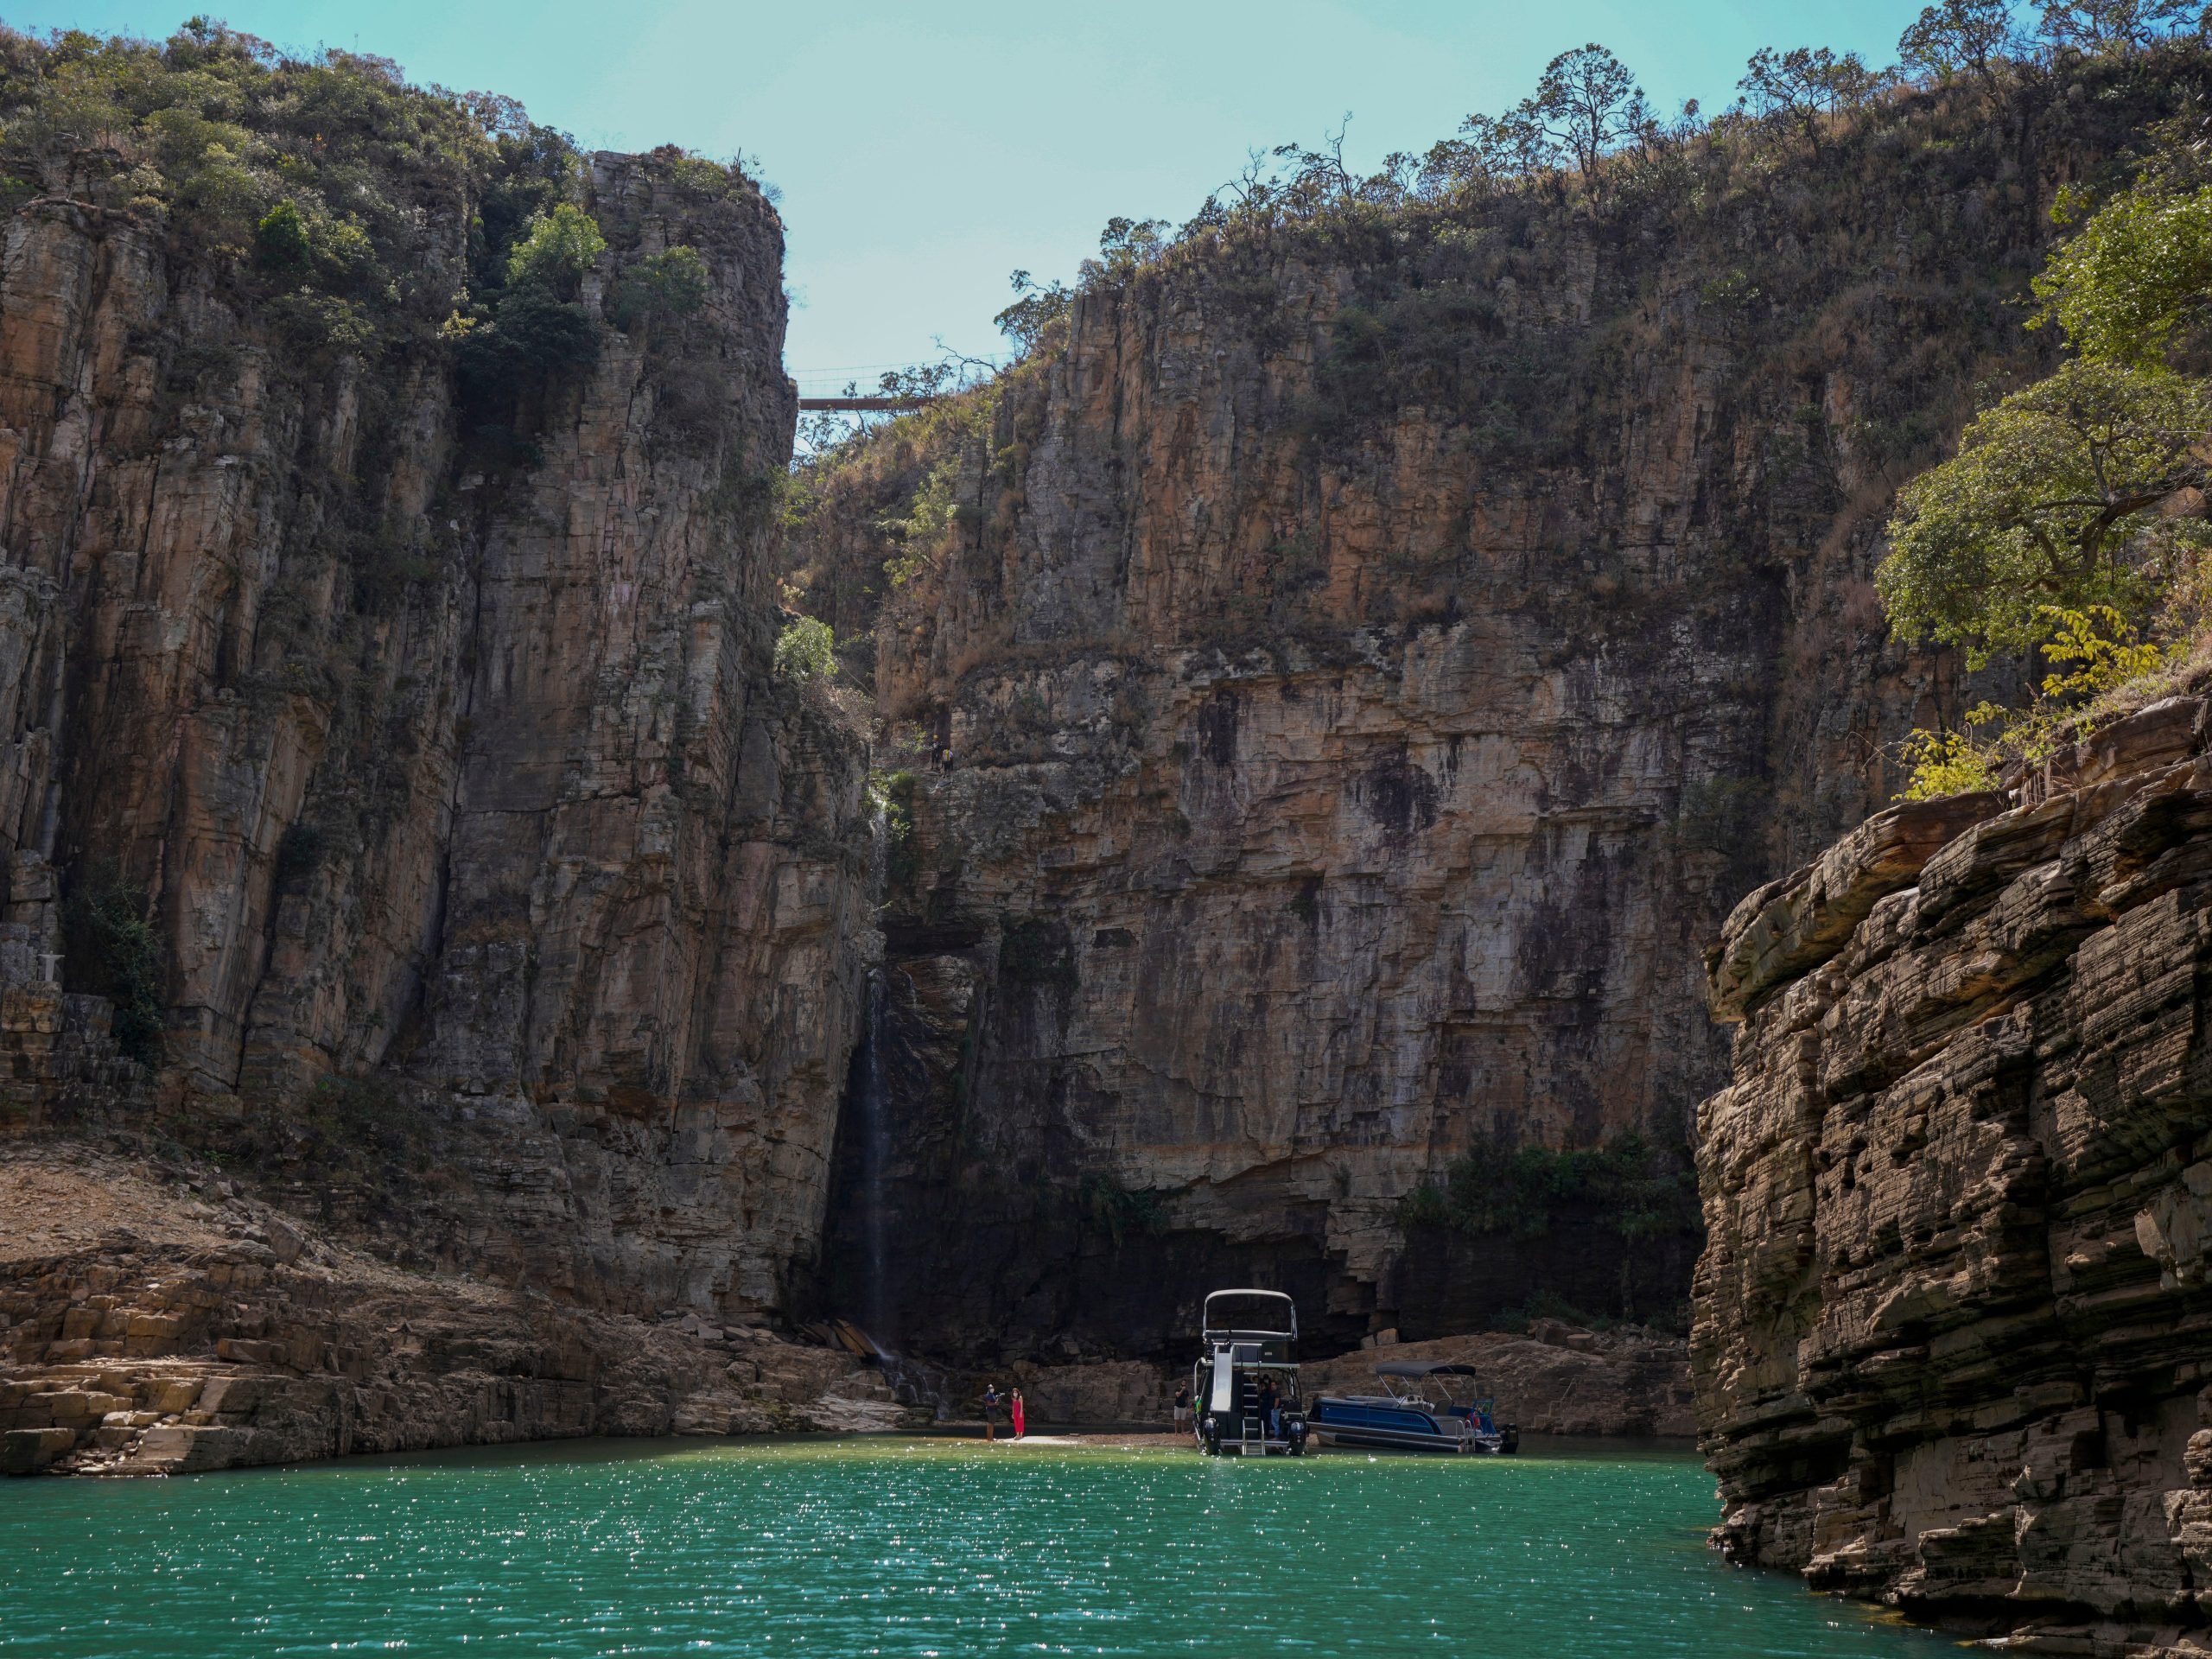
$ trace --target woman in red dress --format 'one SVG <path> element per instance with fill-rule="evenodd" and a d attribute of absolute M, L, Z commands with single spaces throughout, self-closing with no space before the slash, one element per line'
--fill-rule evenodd
<path fill-rule="evenodd" d="M 1017 1388 L 1012 1391 L 1011 1402 L 1011 1419 L 1014 1436 L 1017 1440 L 1023 1437 L 1026 1431 L 1026 1420 L 1023 1397 L 1020 1390 Z"/>

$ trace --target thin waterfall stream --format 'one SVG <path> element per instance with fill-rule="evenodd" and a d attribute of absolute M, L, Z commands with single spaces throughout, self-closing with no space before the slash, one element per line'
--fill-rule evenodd
<path fill-rule="evenodd" d="M 860 1204 L 865 1272 L 860 1309 L 861 1328 L 875 1351 L 874 1357 L 897 1399 L 908 1405 L 936 1405 L 943 1415 L 942 1391 L 925 1368 L 896 1352 L 899 1329 L 887 1281 L 887 1179 L 890 1132 L 886 1047 L 888 987 L 884 969 L 876 967 L 868 974 L 866 1034 L 856 1058 L 854 1086 L 861 1160 Z"/>
<path fill-rule="evenodd" d="M 886 1281 L 887 1244 L 886 1185 L 889 1148 L 884 1052 L 887 986 L 884 970 L 878 967 L 868 973 L 866 1036 L 859 1058 L 856 1098 L 861 1146 L 861 1220 L 867 1268 L 861 1311 L 863 1325 L 870 1338 L 887 1353 L 892 1349 L 895 1332 L 891 1323 L 888 1289 Z"/>

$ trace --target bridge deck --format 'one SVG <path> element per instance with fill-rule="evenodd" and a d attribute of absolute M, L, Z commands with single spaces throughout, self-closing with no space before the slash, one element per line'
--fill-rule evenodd
<path fill-rule="evenodd" d="M 847 411 L 865 412 L 907 410 L 922 407 L 934 400 L 926 397 L 897 397 L 872 396 L 863 397 L 800 397 L 798 407 L 803 411 Z"/>

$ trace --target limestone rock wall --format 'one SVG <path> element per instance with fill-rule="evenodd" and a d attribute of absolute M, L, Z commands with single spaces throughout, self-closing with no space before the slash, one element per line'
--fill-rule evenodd
<path fill-rule="evenodd" d="M 1710 1242 L 1697 1269 L 1693 1357 L 1704 1443 L 1727 1507 L 1719 1541 L 1736 1559 L 1800 1569 L 1816 1585 L 1887 1598 L 1916 1612 L 2009 1626 L 2082 1626 L 2052 1651 L 2164 1651 L 2202 1619 L 2212 1583 L 2212 1301 L 2205 1292 L 2212 1123 L 2206 1027 L 2212 945 L 2212 774 L 2205 698 L 2177 695 L 2108 727 L 2011 793 L 1894 808 L 1737 907 L 1711 959 L 1714 1011 L 1737 1025 L 1732 1082 L 1700 1108 L 1700 1175 Z"/>
<path fill-rule="evenodd" d="M 868 910 L 864 746 L 768 671 L 777 613 L 766 570 L 774 485 L 788 454 L 795 405 L 782 369 L 781 226 L 757 188 L 670 155 L 589 157 L 582 194 L 609 241 L 580 298 L 594 315 L 632 262 L 680 244 L 698 251 L 709 281 L 702 307 L 679 329 L 602 327 L 589 370 L 521 388 L 502 410 L 457 392 L 453 349 L 435 337 L 359 354 L 304 353 L 277 309 L 213 254 L 195 258 L 112 191 L 40 198 L 5 225 L 0 317 L 0 858 L 7 865 L 5 965 L 49 1002 L 67 895 L 99 883 L 130 895 L 160 944 L 162 1054 L 151 1104 L 188 1139 L 311 1098 L 325 1077 L 365 1077 L 468 1129 L 472 1192 L 443 1229 L 442 1258 L 581 1300 L 742 1311 L 779 1307 L 821 1229 L 838 1093 L 856 1027 Z M 423 183 L 408 281 L 462 296 L 475 181 L 458 172 Z"/>

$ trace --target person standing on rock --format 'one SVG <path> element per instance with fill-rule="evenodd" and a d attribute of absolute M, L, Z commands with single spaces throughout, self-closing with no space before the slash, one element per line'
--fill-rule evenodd
<path fill-rule="evenodd" d="M 982 1397 L 982 1413 L 986 1428 L 986 1441 L 995 1440 L 995 1433 L 1001 1405 L 1001 1397 L 994 1383 L 987 1383 Z"/>
<path fill-rule="evenodd" d="M 1190 1383 L 1185 1382 L 1179 1385 L 1173 1402 L 1173 1421 L 1177 1433 L 1188 1432 L 1191 1427 L 1192 1413 L 1192 1397 Z"/>
<path fill-rule="evenodd" d="M 1011 1390 L 1011 1419 L 1014 1439 L 1020 1440 L 1026 1435 L 1025 1402 L 1021 1390 L 1017 1387 Z"/>

